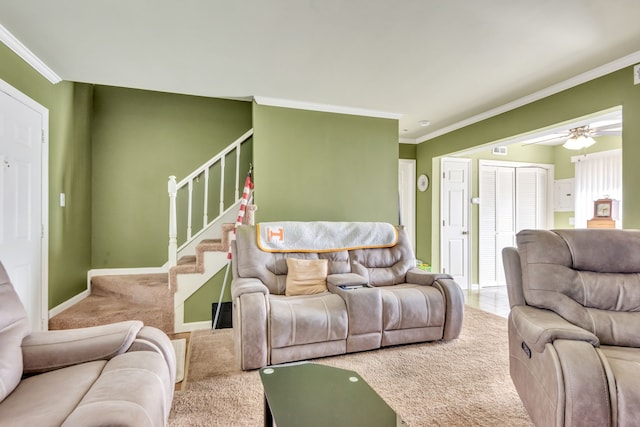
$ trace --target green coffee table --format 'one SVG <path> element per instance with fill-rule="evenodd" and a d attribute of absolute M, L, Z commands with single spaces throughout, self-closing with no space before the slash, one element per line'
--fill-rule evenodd
<path fill-rule="evenodd" d="M 265 404 L 265 426 L 272 427 L 275 420 L 277 427 L 314 427 L 327 426 L 336 427 L 341 426 L 355 427 L 386 426 L 393 427 L 406 425 L 395 412 L 356 372 L 312 363 L 303 362 L 260 368 L 260 377 L 264 388 Z"/>

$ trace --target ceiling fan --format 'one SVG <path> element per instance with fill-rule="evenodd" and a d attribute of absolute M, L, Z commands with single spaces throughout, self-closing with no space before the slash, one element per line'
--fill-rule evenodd
<path fill-rule="evenodd" d="M 537 137 L 524 141 L 522 145 L 525 146 L 534 144 L 547 145 L 557 145 L 564 144 L 569 138 L 573 137 L 577 138 L 581 136 L 593 138 L 599 136 L 609 135 L 620 136 L 622 129 L 622 123 L 621 118 L 608 119 L 598 120 L 590 123 L 575 125 L 565 130 L 559 130 Z"/>

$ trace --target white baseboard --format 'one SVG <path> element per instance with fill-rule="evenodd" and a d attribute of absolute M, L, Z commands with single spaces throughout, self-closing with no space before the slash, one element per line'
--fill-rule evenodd
<path fill-rule="evenodd" d="M 81 301 L 90 295 L 90 290 L 88 289 L 83 291 L 79 294 L 66 301 L 48 311 L 48 318 L 50 319 L 65 310 L 69 308 L 77 303 Z"/>
<path fill-rule="evenodd" d="M 178 333 L 181 332 L 192 332 L 198 330 L 211 330 L 212 322 L 210 321 L 198 321 L 200 322 L 180 323 L 176 323 L 174 326 L 174 332 Z"/>

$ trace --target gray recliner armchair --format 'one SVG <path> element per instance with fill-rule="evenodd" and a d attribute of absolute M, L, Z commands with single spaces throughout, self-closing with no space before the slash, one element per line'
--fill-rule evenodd
<path fill-rule="evenodd" d="M 511 310 L 508 323 L 510 362 L 510 374 L 521 399 L 536 426 L 640 426 L 640 231 L 627 230 L 576 229 L 572 230 L 525 230 L 517 234 L 517 248 L 504 248 L 503 256 Z"/>
<path fill-rule="evenodd" d="M 138 321 L 129 321 L 88 328 L 30 333 L 27 316 L 3 266 L 0 263 L 0 426 L 84 426 L 161 426 L 166 425 L 173 397 L 175 374 L 175 353 L 168 337 L 158 329 L 144 326 Z"/>

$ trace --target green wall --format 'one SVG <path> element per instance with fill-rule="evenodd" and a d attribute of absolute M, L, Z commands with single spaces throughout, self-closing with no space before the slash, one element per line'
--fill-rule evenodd
<path fill-rule="evenodd" d="M 253 115 L 254 135 L 254 168 L 256 215 L 256 221 L 292 220 L 373 221 L 397 222 L 398 212 L 398 121 L 394 120 L 265 106 L 254 103 Z"/>
<path fill-rule="evenodd" d="M 623 215 L 625 228 L 640 228 L 640 194 L 633 188 L 640 179 L 640 169 L 634 165 L 640 158 L 640 121 L 636 120 L 640 113 L 640 85 L 634 87 L 632 66 L 618 71 L 521 107 L 419 144 L 417 148 L 418 173 L 427 173 L 431 178 L 433 170 L 433 159 L 441 156 L 509 138 L 618 106 L 623 106 L 623 122 L 622 145 L 624 154 L 623 159 Z M 437 201 L 432 199 L 433 193 L 430 188 L 427 192 L 417 194 L 417 257 L 427 260 L 438 257 L 433 252 L 433 245 L 437 243 L 437 223 L 438 219 Z M 440 185 L 434 181 L 434 186 Z"/>
<path fill-rule="evenodd" d="M 93 158 L 93 226 L 92 263 L 94 268 L 147 267 L 163 265 L 167 259 L 168 231 L 168 207 L 167 180 L 170 175 L 175 175 L 178 181 L 209 159 L 251 128 L 251 103 L 96 85 L 94 93 Z M 231 202 L 231 195 L 227 194 L 227 201 Z"/>
<path fill-rule="evenodd" d="M 399 158 L 402 159 L 411 159 L 415 160 L 416 158 L 417 146 L 416 144 L 410 144 L 400 143 L 399 146 Z"/>
<path fill-rule="evenodd" d="M 48 305 L 51 309 L 86 289 L 86 273 L 91 267 L 91 141 L 90 136 L 92 101 L 92 86 L 67 82 L 63 82 L 53 85 L 7 48 L 4 44 L 0 44 L 0 78 L 49 110 L 49 286 Z M 65 209 L 58 205 L 58 194 L 65 192 L 67 203 Z"/>

